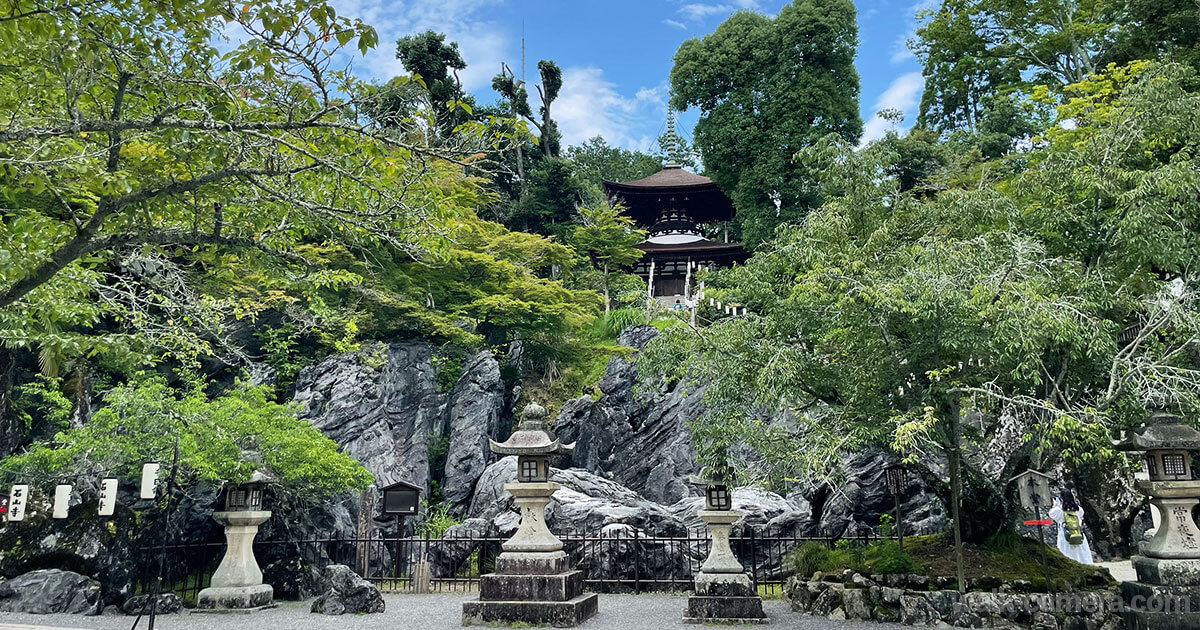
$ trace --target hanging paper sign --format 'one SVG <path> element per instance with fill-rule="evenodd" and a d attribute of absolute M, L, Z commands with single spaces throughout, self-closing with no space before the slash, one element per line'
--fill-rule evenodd
<path fill-rule="evenodd" d="M 11 522 L 16 522 L 23 521 L 25 514 L 25 510 L 28 499 L 29 485 L 19 484 L 11 486 L 7 520 Z"/>
<path fill-rule="evenodd" d="M 156 487 L 160 464 L 156 463 L 148 463 L 143 466 L 141 479 L 140 494 L 140 498 L 145 499 L 154 499 L 156 496 Z"/>
<path fill-rule="evenodd" d="M 63 484 L 56 485 L 52 516 L 55 519 L 64 519 L 68 517 L 72 487 L 71 485 Z"/>
<path fill-rule="evenodd" d="M 114 478 L 109 478 L 102 480 L 101 485 L 99 501 L 98 515 L 102 517 L 113 516 L 115 509 L 115 504 L 117 496 L 117 490 L 118 480 Z"/>

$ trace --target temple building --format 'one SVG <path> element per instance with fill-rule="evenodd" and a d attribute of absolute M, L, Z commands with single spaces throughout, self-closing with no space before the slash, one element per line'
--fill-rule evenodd
<path fill-rule="evenodd" d="M 689 172 L 680 166 L 679 142 L 674 132 L 673 114 L 667 120 L 667 146 L 675 148 L 668 150 L 668 164 L 660 171 L 642 179 L 625 182 L 603 182 L 608 197 L 623 206 L 638 226 L 648 232 L 648 238 L 637 246 L 646 253 L 633 270 L 647 282 L 649 297 L 669 307 L 694 308 L 699 301 L 695 273 L 698 269 L 727 267 L 745 261 L 749 255 L 740 243 L 729 241 L 728 224 L 734 217 L 735 211 L 732 201 L 708 178 Z"/>

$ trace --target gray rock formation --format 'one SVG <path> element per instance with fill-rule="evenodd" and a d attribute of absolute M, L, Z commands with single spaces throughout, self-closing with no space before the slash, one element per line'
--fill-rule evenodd
<path fill-rule="evenodd" d="M 636 491 L 647 499 L 664 504 L 671 504 L 699 492 L 687 485 L 687 478 L 696 472 L 695 457 L 685 423 L 699 417 L 702 390 L 683 391 L 679 389 L 641 398 L 635 396 L 634 389 L 637 373 L 632 363 L 620 357 L 612 357 L 598 386 L 601 396 L 597 399 L 586 396 L 567 402 L 552 426 L 562 441 L 577 443 L 571 462 L 573 466 L 602 474 Z M 658 333 L 652 326 L 641 326 L 628 329 L 619 338 L 620 344 L 640 349 Z"/>
<path fill-rule="evenodd" d="M 311 612 L 329 615 L 382 613 L 385 609 L 385 603 L 377 587 L 359 576 L 345 565 L 336 564 L 325 567 L 323 577 L 323 592 L 312 604 Z"/>
<path fill-rule="evenodd" d="M 182 612 L 184 607 L 183 601 L 174 593 L 161 593 L 154 602 L 155 614 L 173 614 Z M 149 614 L 151 601 L 154 597 L 148 593 L 131 597 L 121 606 L 121 611 L 127 615 Z"/>
<path fill-rule="evenodd" d="M 44 569 L 30 572 L 0 583 L 0 611 L 39 614 L 55 614 L 59 613 L 97 615 L 103 608 L 99 582 L 77 573 L 55 569 Z"/>
<path fill-rule="evenodd" d="M 334 355 L 302 371 L 297 380 L 294 400 L 302 405 L 299 415 L 343 447 L 346 453 L 359 461 L 373 474 L 379 487 L 403 480 L 431 490 L 433 481 L 442 482 L 443 497 L 454 515 L 462 514 L 468 506 L 474 485 L 489 461 L 488 439 L 506 439 L 510 423 L 506 400 L 506 390 L 496 358 L 487 350 L 471 357 L 449 393 L 438 392 L 436 368 L 428 344 L 413 342 L 388 345 L 373 344 L 357 352 Z M 429 457 L 439 443 L 448 443 L 444 467 Z"/>
<path fill-rule="evenodd" d="M 562 485 L 552 498 L 547 510 L 547 522 L 555 533 L 578 532 L 596 532 L 609 525 L 616 524 L 627 525 L 652 534 L 675 536 L 682 535 L 685 531 L 683 523 L 664 506 L 648 500 L 628 487 L 580 469 L 552 469 L 550 479 Z M 467 516 L 490 522 L 492 531 L 502 536 L 509 536 L 515 531 L 519 518 L 511 497 L 503 488 L 504 484 L 516 481 L 516 457 L 509 456 L 489 465 L 479 480 Z"/>
<path fill-rule="evenodd" d="M 452 514 L 462 514 L 470 503 L 475 484 L 489 463 L 489 439 L 504 440 L 510 431 L 509 423 L 504 422 L 505 388 L 501 380 L 499 364 L 491 352 L 483 351 L 472 357 L 465 366 L 463 373 L 450 393 L 447 415 L 450 441 L 444 470 L 443 499 Z"/>
<path fill-rule="evenodd" d="M 400 343 L 391 345 L 373 344 L 357 352 L 334 355 L 302 371 L 296 381 L 294 400 L 301 405 L 299 415 L 343 447 L 347 454 L 361 462 L 374 476 L 379 487 L 402 480 L 428 488 L 430 479 L 428 450 L 431 437 L 444 434 L 444 395 L 437 393 L 436 375 L 429 346 L 421 343 Z"/>

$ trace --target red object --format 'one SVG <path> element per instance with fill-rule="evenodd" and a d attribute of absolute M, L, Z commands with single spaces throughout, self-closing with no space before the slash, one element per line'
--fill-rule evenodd
<path fill-rule="evenodd" d="M 1023 522 L 1026 525 L 1049 525 L 1054 522 L 1051 520 L 1028 520 Z"/>

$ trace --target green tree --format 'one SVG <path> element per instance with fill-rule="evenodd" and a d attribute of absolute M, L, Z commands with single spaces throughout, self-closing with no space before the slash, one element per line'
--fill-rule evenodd
<path fill-rule="evenodd" d="M 537 65 L 542 85 L 535 86 L 541 102 L 538 112 L 538 117 L 534 117 L 528 101 L 528 93 L 522 80 L 517 79 L 507 65 L 502 66 L 502 72 L 493 78 L 492 87 L 508 102 L 511 112 L 533 125 L 538 131 L 539 145 L 544 156 L 550 158 L 558 156 L 560 152 L 560 135 L 551 116 L 551 105 L 557 97 L 562 86 L 562 71 L 552 60 L 540 60 Z"/>
<path fill-rule="evenodd" d="M 1076 128 L 1050 127 L 1045 146 L 1029 154 L 1028 168 L 1006 179 L 919 197 L 885 174 L 897 158 L 886 142 L 858 151 L 836 138 L 803 153 L 800 158 L 823 173 L 824 206 L 800 226 L 786 229 L 744 266 L 717 275 L 712 284 L 755 315 L 722 320 L 708 330 L 669 329 L 638 358 L 646 379 L 668 378 L 705 387 L 706 416 L 700 433 L 717 432 L 716 444 L 744 441 L 761 449 L 765 462 L 733 467 L 740 473 L 818 478 L 836 453 L 871 443 L 886 443 L 910 455 L 935 449 L 949 464 L 949 497 L 956 535 L 979 541 L 1006 524 L 1001 481 L 1024 462 L 1038 466 L 1054 460 L 1111 465 L 1110 430 L 1141 422 L 1147 405 L 1169 403 L 1190 412 L 1200 403 L 1200 375 L 1191 352 L 1200 341 L 1200 301 L 1193 276 L 1200 244 L 1200 173 L 1194 151 L 1200 141 L 1193 119 L 1195 74 L 1177 67 L 1147 69 L 1144 65 L 1114 71 L 1069 88 L 1070 100 L 1060 107 L 1059 118 L 1075 120 Z M 963 452 L 983 447 L 1000 423 L 1026 437 L 1026 447 L 1009 452 L 1001 470 L 982 470 Z M 745 410 L 792 410 L 795 430 L 765 425 Z"/>
<path fill-rule="evenodd" d="M 774 19 L 743 10 L 726 19 L 710 36 L 685 41 L 677 51 L 671 73 L 672 107 L 682 110 L 695 105 L 702 113 L 694 131 L 694 140 L 702 155 L 707 174 L 735 201 L 743 241 L 752 248 L 771 236 L 777 224 L 797 221 L 820 202 L 813 191 L 816 175 L 791 159 L 794 154 L 830 132 L 856 142 L 863 128 L 858 112 L 859 80 L 853 64 L 857 42 L 856 11 L 850 0 L 798 0 L 783 7 Z"/>
<path fill-rule="evenodd" d="M 578 145 L 566 148 L 565 156 L 573 165 L 577 179 L 585 191 L 585 202 L 592 207 L 606 201 L 603 185 L 603 181 L 629 181 L 649 176 L 662 168 L 663 163 L 661 158 L 637 151 L 609 145 L 602 137 L 596 136 Z"/>
<path fill-rule="evenodd" d="M 431 30 L 419 34 L 401 37 L 397 42 L 396 57 L 410 73 L 417 75 L 426 88 L 436 128 L 442 137 L 450 137 L 459 124 L 468 121 L 470 114 L 470 103 L 465 108 L 461 105 L 471 100 L 464 94 L 456 71 L 467 68 L 456 42 L 445 43 L 445 35 Z M 402 104 L 392 100 L 392 107 Z"/>
<path fill-rule="evenodd" d="M 195 356 L 224 348 L 222 359 L 233 359 L 226 317 L 254 312 L 233 309 L 220 287 L 208 293 L 202 283 L 237 282 L 229 271 L 247 262 L 257 273 L 317 288 L 353 279 L 321 268 L 318 242 L 358 253 L 373 247 L 391 248 L 414 259 L 435 256 L 444 239 L 429 229 L 430 219 L 459 210 L 455 196 L 474 185 L 461 176 L 466 156 L 495 144 L 483 124 L 435 149 L 412 137 L 388 134 L 355 112 L 369 90 L 350 76 L 328 68 L 328 55 L 347 44 L 364 51 L 375 43 L 375 31 L 316 0 L 250 2 L 234 10 L 226 3 L 202 1 L 175 8 L 134 0 L 101 4 L 30 1 L 0 20 L 2 107 L 7 120 L 0 132 L 0 194 L 4 201 L 0 238 L 0 326 L 7 346 L 39 349 L 47 372 L 68 358 L 116 352 L 129 364 L 154 360 L 163 352 Z M 239 43 L 222 54 L 211 42 L 223 32 L 240 33 Z M 64 46 L 61 33 L 75 34 Z"/>
<path fill-rule="evenodd" d="M 610 312 L 612 301 L 612 288 L 614 284 L 614 274 L 631 275 L 621 269 L 632 265 L 642 258 L 643 252 L 634 246 L 646 239 L 646 231 L 637 229 L 632 219 L 624 214 L 625 208 L 619 205 L 602 204 L 579 208 L 579 223 L 570 234 L 569 241 L 576 249 L 588 257 L 592 265 L 600 274 L 600 283 L 604 300 L 605 313 Z"/>
<path fill-rule="evenodd" d="M 309 424 L 297 418 L 290 407 L 272 402 L 267 398 L 268 388 L 238 386 L 210 401 L 200 388 L 179 391 L 167 386 L 161 377 L 144 377 L 136 383 L 117 386 L 106 395 L 104 404 L 84 426 L 68 429 L 18 455 L 3 460 L 4 468 L 35 476 L 61 477 L 90 476 L 105 472 L 134 483 L 144 461 L 169 461 L 177 441 L 183 486 L 198 482 L 245 481 L 258 467 L 264 467 L 292 492 L 311 494 L 311 500 L 350 489 L 365 489 L 372 477 L 359 463 L 338 451 L 338 445 Z"/>

